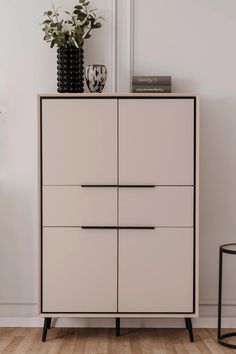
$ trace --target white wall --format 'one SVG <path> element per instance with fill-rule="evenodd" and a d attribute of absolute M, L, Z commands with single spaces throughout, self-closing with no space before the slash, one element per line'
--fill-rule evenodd
<path fill-rule="evenodd" d="M 1 0 L 0 5 L 0 105 L 4 105 L 7 111 L 6 118 L 0 121 L 0 316 L 31 314 L 37 313 L 37 299 L 38 295 L 37 280 L 37 93 L 42 92 L 56 92 L 56 49 L 51 50 L 43 40 L 43 34 L 39 25 L 43 18 L 43 12 L 51 7 L 51 0 L 11 0 Z M 94 31 L 94 36 L 85 46 L 85 58 L 87 63 L 105 63 L 108 68 L 108 81 L 105 89 L 110 92 L 114 83 L 112 75 L 113 65 L 113 2 L 104 0 L 91 1 L 92 7 L 99 7 L 99 12 L 106 20 L 102 29 Z M 76 2 L 72 0 L 54 0 L 55 5 L 63 5 L 65 10 L 70 10 Z"/>
<path fill-rule="evenodd" d="M 197 92 L 201 97 L 201 144 L 200 167 L 200 303 L 205 306 L 217 304 L 218 248 L 220 244 L 236 240 L 236 218 L 235 214 L 236 198 L 236 95 L 235 87 L 236 81 L 236 48 L 234 44 L 236 31 L 236 0 L 150 0 L 146 1 L 134 0 L 134 56 L 133 70 L 136 75 L 171 75 L 173 79 L 173 92 Z M 226 303 L 236 305 L 236 283 L 234 279 L 236 268 L 236 260 L 231 257 L 227 272 L 224 297 Z M 216 306 L 210 306 L 206 308 L 202 308 L 201 312 L 207 314 L 216 314 Z M 231 307 L 227 309 L 230 314 L 236 314 L 236 309 Z"/>
<path fill-rule="evenodd" d="M 202 306 L 201 313 L 210 316 L 215 316 L 217 295 L 217 250 L 218 244 L 236 239 L 236 219 L 234 213 L 236 197 L 236 120 L 235 66 L 236 60 L 235 38 L 236 28 L 236 0 L 134 0 L 134 34 L 132 30 L 128 3 L 132 0 L 117 0 L 118 9 L 117 90 L 126 89 L 129 85 L 129 71 L 138 74 L 173 75 L 173 91 L 178 92 L 198 92 L 201 97 L 201 140 L 200 243 L 200 295 Z M 38 92 L 56 92 L 56 75 L 55 50 L 50 50 L 42 40 L 42 34 L 38 25 L 42 18 L 41 14 L 52 5 L 50 0 L 0 0 L 0 106 L 4 105 L 7 110 L 7 117 L 0 122 L 0 316 L 36 316 L 37 310 L 37 162 L 37 115 L 36 96 Z M 96 32 L 95 38 L 87 43 L 86 48 L 87 62 L 99 62 L 107 64 L 110 74 L 107 88 L 109 92 L 115 85 L 115 38 L 113 13 L 115 0 L 92 0 L 107 20 L 102 31 Z M 227 276 L 225 298 L 229 306 L 226 310 L 228 316 L 235 315 L 236 286 L 232 286 L 236 265 L 232 257 Z M 67 8 L 75 4 L 74 0 L 58 0 L 54 2 Z M 131 68 L 130 38 L 134 35 L 134 52 Z M 6 324 L 26 324 L 15 320 Z M 6 323 L 0 319 L 0 325 Z M 215 326 L 216 320 L 210 323 Z"/>

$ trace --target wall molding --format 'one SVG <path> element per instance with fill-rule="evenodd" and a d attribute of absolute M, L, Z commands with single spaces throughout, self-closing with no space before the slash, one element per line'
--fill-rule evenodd
<path fill-rule="evenodd" d="M 30 305 L 30 306 L 34 305 L 38 305 L 38 300 L 33 298 L 0 298 L 0 306 L 7 305 Z"/>
<path fill-rule="evenodd" d="M 112 0 L 111 3 L 111 15 L 112 19 L 111 24 L 111 32 L 112 30 L 111 37 L 111 66 L 112 70 L 111 75 L 111 86 L 112 92 L 116 92 L 117 88 L 117 0 Z"/>
<path fill-rule="evenodd" d="M 123 92 L 123 93 L 131 91 L 131 78 L 133 71 L 133 47 L 134 49 L 133 41 L 133 37 L 134 33 L 133 28 L 133 18 L 134 0 L 117 0 L 116 7 L 116 92 Z"/>

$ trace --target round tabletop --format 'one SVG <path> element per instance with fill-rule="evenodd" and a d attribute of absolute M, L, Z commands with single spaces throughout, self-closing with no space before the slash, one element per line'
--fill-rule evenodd
<path fill-rule="evenodd" d="M 230 244 L 225 244 L 220 246 L 220 250 L 225 253 L 234 254 L 236 254 L 236 243 L 228 243 Z"/>

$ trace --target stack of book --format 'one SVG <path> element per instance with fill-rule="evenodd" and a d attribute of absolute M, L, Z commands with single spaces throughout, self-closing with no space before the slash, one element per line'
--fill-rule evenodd
<path fill-rule="evenodd" d="M 132 81 L 132 92 L 135 93 L 170 93 L 171 91 L 171 76 L 133 76 Z"/>

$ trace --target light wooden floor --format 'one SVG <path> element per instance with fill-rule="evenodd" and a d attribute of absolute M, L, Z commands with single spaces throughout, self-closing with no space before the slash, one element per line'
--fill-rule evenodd
<path fill-rule="evenodd" d="M 47 342 L 41 343 L 41 336 L 42 330 L 39 328 L 0 328 L 0 353 L 35 354 L 133 354 L 185 354 L 189 353 L 194 354 L 220 354 L 236 352 L 236 350 L 228 349 L 217 344 L 216 336 L 216 329 L 194 329 L 195 343 L 190 343 L 185 329 L 121 329 L 121 336 L 116 338 L 114 329 L 63 329 L 53 328 L 48 331 L 48 337 Z M 236 338 L 234 342 L 236 345 Z"/>

